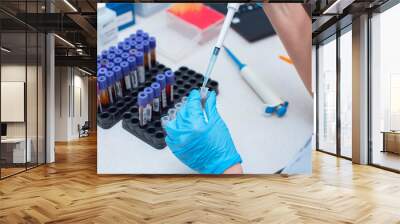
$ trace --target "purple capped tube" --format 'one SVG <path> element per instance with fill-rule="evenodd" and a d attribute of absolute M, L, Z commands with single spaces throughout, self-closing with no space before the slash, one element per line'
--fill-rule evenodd
<path fill-rule="evenodd" d="M 123 81 L 122 83 L 123 78 L 123 74 L 122 70 L 120 66 L 115 65 L 112 70 L 114 72 L 115 76 L 115 88 L 117 97 L 122 98 L 124 97 L 123 90 L 124 90 Z"/>
<path fill-rule="evenodd" d="M 161 92 L 161 87 L 159 83 L 155 82 L 151 84 L 151 88 L 153 89 L 153 104 L 152 108 L 154 113 L 158 115 L 162 114 L 161 113 L 161 109 L 160 105 L 161 99 L 160 100 Z"/>
<path fill-rule="evenodd" d="M 147 96 L 147 101 L 146 110 L 146 118 L 148 122 L 151 122 L 152 118 L 152 106 L 154 95 L 153 89 L 150 87 L 146 87 L 144 90 Z"/>
<path fill-rule="evenodd" d="M 164 74 L 160 74 L 156 75 L 156 81 L 160 84 L 161 92 L 161 105 L 163 109 L 167 108 L 167 103 L 166 88 L 166 78 Z"/>
<path fill-rule="evenodd" d="M 145 82 L 145 75 L 144 62 L 144 58 L 143 53 L 138 51 L 135 55 L 136 61 L 136 68 L 137 68 L 139 84 L 144 84 Z"/>
<path fill-rule="evenodd" d="M 130 67 L 130 71 L 132 86 L 134 88 L 138 88 L 139 85 L 138 80 L 138 76 L 136 66 L 136 58 L 132 56 L 131 56 L 127 58 L 127 62 L 128 62 Z"/>
<path fill-rule="evenodd" d="M 146 117 L 145 110 L 147 103 L 147 96 L 145 92 L 139 92 L 138 95 L 137 100 L 138 104 L 139 120 L 139 126 L 142 128 L 146 126 L 147 122 Z"/>
<path fill-rule="evenodd" d="M 164 74 L 166 78 L 166 89 L 167 101 L 168 105 L 171 105 L 174 101 L 174 88 L 173 88 L 175 84 L 175 77 L 174 73 L 170 70 L 168 70 L 164 72 Z"/>
<path fill-rule="evenodd" d="M 128 92 L 132 90 L 132 84 L 130 72 L 130 67 L 128 62 L 126 61 L 122 61 L 120 65 L 122 70 L 123 75 L 123 79 L 122 79 L 124 82 L 125 92 Z"/>

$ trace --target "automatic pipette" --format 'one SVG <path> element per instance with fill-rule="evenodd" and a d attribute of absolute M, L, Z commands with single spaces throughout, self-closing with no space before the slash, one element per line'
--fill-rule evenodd
<path fill-rule="evenodd" d="M 205 73 L 205 77 L 201 88 L 200 91 L 203 101 L 206 99 L 207 95 L 208 89 L 206 86 L 207 83 L 215 63 L 221 47 L 223 46 L 223 43 L 232 20 L 234 15 L 238 10 L 241 3 L 228 3 L 227 6 L 227 14 L 226 14 L 222 28 L 219 34 L 217 42 L 213 49 L 212 53 L 207 69 Z"/>
<path fill-rule="evenodd" d="M 262 82 L 258 76 L 245 64 L 240 61 L 228 48 L 224 46 L 225 49 L 228 55 L 235 63 L 238 67 L 240 71 L 242 77 L 250 86 L 266 105 L 265 113 L 270 115 L 276 113 L 278 117 L 284 116 L 287 110 L 288 102 L 283 100 L 274 92 L 272 88 Z"/>

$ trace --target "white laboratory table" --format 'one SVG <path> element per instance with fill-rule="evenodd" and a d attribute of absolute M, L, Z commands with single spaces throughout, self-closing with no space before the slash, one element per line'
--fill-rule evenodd
<path fill-rule="evenodd" d="M 251 44 L 231 30 L 226 38 L 225 43 L 232 51 L 261 76 L 264 82 L 270 84 L 282 98 L 289 101 L 288 113 L 282 119 L 275 116 L 268 117 L 263 114 L 263 104 L 257 96 L 241 78 L 236 67 L 223 51 L 221 52 L 211 77 L 219 82 L 220 93 L 217 104 L 219 112 L 229 128 L 238 151 L 242 157 L 244 172 L 254 174 L 274 173 L 285 165 L 306 142 L 312 136 L 313 124 L 313 101 L 296 72 L 293 66 L 279 59 L 278 55 L 288 55 L 277 36 L 270 37 Z M 174 156 L 168 148 L 157 150 L 148 145 L 126 131 L 122 127 L 122 122 L 118 122 L 113 128 L 105 130 L 98 127 L 98 174 L 170 174 L 195 173 Z M 191 54 L 178 61 L 173 61 L 162 55 L 158 54 L 158 60 L 174 70 L 184 65 L 204 74 L 215 39 L 207 43 L 197 47 Z M 165 12 L 160 12 L 153 16 L 146 18 L 137 17 L 137 24 L 131 28 L 120 32 L 118 39 L 122 40 L 138 28 L 142 29 L 159 39 L 163 38 L 164 31 L 158 26 L 164 21 Z"/>

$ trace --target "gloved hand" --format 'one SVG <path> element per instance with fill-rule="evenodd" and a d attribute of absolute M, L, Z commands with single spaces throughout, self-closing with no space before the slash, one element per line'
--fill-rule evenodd
<path fill-rule="evenodd" d="M 194 89 L 190 94 L 186 102 L 181 108 L 177 115 L 175 120 L 169 122 L 166 127 L 166 134 L 167 132 L 166 143 L 177 158 L 193 170 L 203 174 L 221 174 L 227 169 L 234 165 L 242 162 L 240 155 L 238 153 L 232 140 L 228 129 L 218 112 L 216 106 L 216 96 L 215 92 L 209 92 L 205 105 L 205 112 L 209 122 L 206 122 L 202 109 L 200 92 Z"/>

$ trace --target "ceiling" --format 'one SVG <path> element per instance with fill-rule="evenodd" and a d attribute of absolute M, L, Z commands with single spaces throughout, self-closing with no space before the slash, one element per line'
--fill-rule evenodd
<path fill-rule="evenodd" d="M 96 29 L 97 20 L 96 15 L 96 0 L 0 0 L 0 29 L 2 33 L 2 45 L 12 51 L 6 54 L 10 58 L 18 58 L 23 59 L 25 55 L 34 56 L 38 50 L 37 38 L 38 33 L 48 32 L 57 34 L 55 41 L 56 67 L 59 64 L 66 64 L 76 66 L 86 69 L 95 73 L 96 63 L 96 39 L 97 34 Z M 44 40 L 43 35 L 38 41 Z M 40 43 L 39 49 L 43 47 Z"/>

